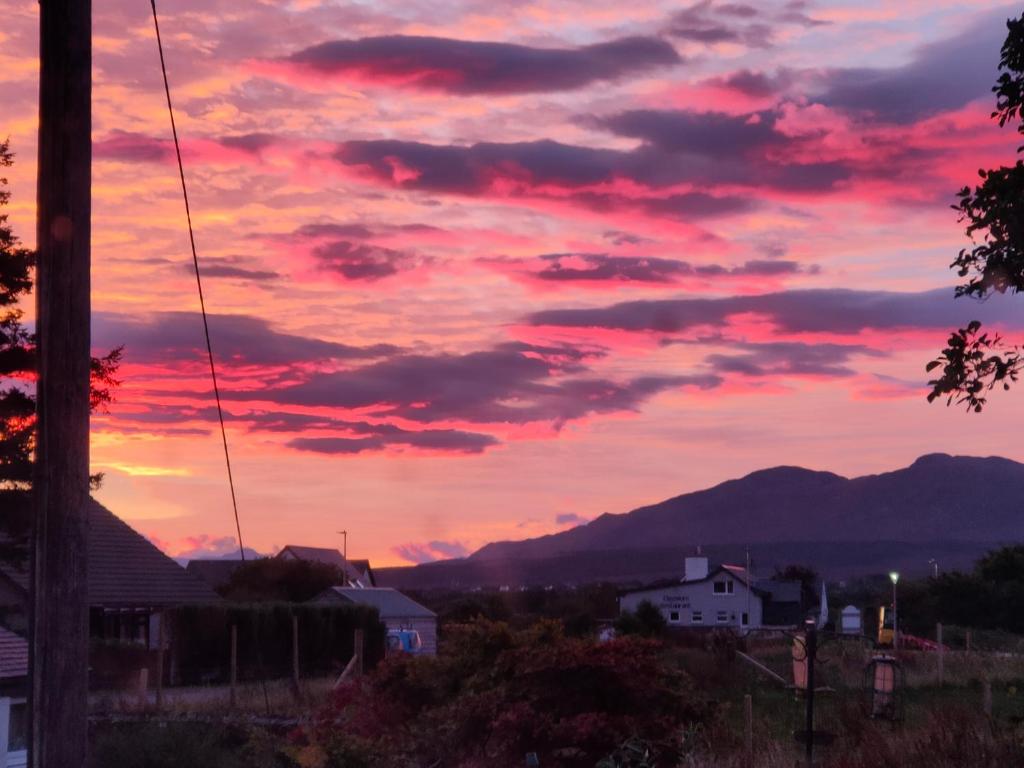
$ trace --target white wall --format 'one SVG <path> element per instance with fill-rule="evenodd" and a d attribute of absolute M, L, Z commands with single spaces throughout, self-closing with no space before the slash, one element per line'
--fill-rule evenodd
<path fill-rule="evenodd" d="M 741 627 L 760 627 L 762 622 L 762 601 L 760 596 L 750 591 L 744 582 L 724 572 L 701 582 L 684 582 L 657 589 L 630 593 L 620 598 L 620 611 L 635 612 L 640 603 L 646 600 L 658 608 L 671 626 L 692 628 Z M 731 592 L 719 593 L 714 592 L 716 582 L 727 584 L 731 583 Z M 749 613 L 747 625 L 742 624 L 743 613 Z M 700 622 L 694 622 L 694 614 L 699 614 Z M 719 621 L 720 611 L 725 617 L 725 621 Z"/>

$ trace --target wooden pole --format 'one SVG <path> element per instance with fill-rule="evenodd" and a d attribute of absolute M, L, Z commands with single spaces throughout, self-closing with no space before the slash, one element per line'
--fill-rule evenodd
<path fill-rule="evenodd" d="M 232 709 L 236 706 L 237 670 L 237 625 L 232 624 L 230 630 L 230 670 L 229 674 L 230 686 L 230 705 Z"/>
<path fill-rule="evenodd" d="M 138 688 L 138 704 L 141 709 L 145 709 L 148 703 L 148 667 L 143 667 L 139 669 Z"/>
<path fill-rule="evenodd" d="M 157 659 L 156 682 L 156 707 L 158 711 L 162 708 L 163 698 L 163 680 L 165 665 L 165 631 L 164 626 L 166 613 L 162 610 L 158 615 L 158 642 Z"/>
<path fill-rule="evenodd" d="M 744 748 L 748 767 L 753 764 L 753 736 L 752 713 L 752 697 L 749 693 L 744 696 Z"/>
<path fill-rule="evenodd" d="M 941 622 L 936 625 L 937 657 L 937 671 L 938 685 L 941 687 L 944 683 L 944 658 L 943 635 L 943 628 Z"/>
<path fill-rule="evenodd" d="M 87 536 L 90 340 L 91 0 L 40 0 L 40 68 L 37 215 L 36 329 L 38 366 L 31 594 L 30 722 L 29 763 L 33 768 L 81 768 L 87 761 L 88 616 L 87 603 Z"/>
<path fill-rule="evenodd" d="M 354 656 L 356 663 L 352 673 L 356 676 L 362 676 L 364 669 L 363 657 L 364 651 L 364 633 L 362 629 L 356 629 L 354 636 Z"/>
<path fill-rule="evenodd" d="M 292 644 L 293 648 L 292 661 L 292 681 L 296 695 L 298 695 L 299 689 L 300 668 L 299 665 L 299 635 L 298 616 L 293 614 L 292 619 Z"/>

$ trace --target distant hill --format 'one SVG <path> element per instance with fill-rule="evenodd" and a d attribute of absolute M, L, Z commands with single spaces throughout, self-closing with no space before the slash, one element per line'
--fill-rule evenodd
<path fill-rule="evenodd" d="M 834 578 L 896 569 L 925 573 L 928 560 L 935 557 L 943 569 L 964 568 L 991 547 L 1024 540 L 1024 464 L 997 457 L 984 458 L 925 455 L 906 468 L 882 474 L 849 479 L 835 474 L 794 467 L 771 468 L 622 514 L 606 514 L 571 530 L 532 539 L 491 543 L 464 559 L 377 572 L 380 581 L 401 586 L 460 586 L 557 583 L 601 580 L 636 581 L 681 573 L 682 558 L 700 544 L 715 559 L 740 560 L 747 545 L 760 566 L 807 563 Z"/>

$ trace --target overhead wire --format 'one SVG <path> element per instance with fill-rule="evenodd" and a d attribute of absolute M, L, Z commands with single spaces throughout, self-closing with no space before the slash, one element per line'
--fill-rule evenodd
<path fill-rule="evenodd" d="M 246 561 L 240 524 L 240 520 L 221 399 L 217 378 L 215 360 L 213 352 L 192 220 L 187 187 L 179 139 L 176 126 L 156 4 L 156 0 L 150 0 L 167 105 L 183 196 L 191 250 L 205 337 L 205 341 L 222 440 L 224 455 L 241 560 Z"/>

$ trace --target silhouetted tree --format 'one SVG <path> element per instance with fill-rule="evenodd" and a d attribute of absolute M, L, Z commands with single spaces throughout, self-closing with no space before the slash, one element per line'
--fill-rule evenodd
<path fill-rule="evenodd" d="M 346 583 L 344 573 L 340 568 L 324 563 L 274 558 L 261 558 L 242 565 L 235 571 L 227 584 L 219 590 L 222 596 L 232 600 L 247 602 L 272 601 L 303 602 L 316 596 L 333 586 L 341 586 Z"/>
<path fill-rule="evenodd" d="M 795 564 L 790 564 L 781 569 L 776 569 L 775 578 L 787 581 L 798 581 L 801 586 L 801 603 L 804 608 L 814 605 L 817 599 L 817 586 L 819 579 L 818 573 L 812 567 Z"/>
<path fill-rule="evenodd" d="M 9 225 L 7 213 L 0 213 L 0 511 L 0 531 L 4 534 L 0 548 L 0 559 L 16 560 L 24 557 L 30 521 L 32 465 L 35 440 L 35 336 L 23 324 L 23 311 L 18 304 L 31 293 L 35 253 L 24 247 Z M 91 404 L 94 409 L 106 407 L 112 401 L 112 390 L 118 383 L 115 377 L 123 349 L 118 347 L 102 358 L 92 358 Z M 8 141 L 0 142 L 0 172 L 14 163 Z M 0 210 L 10 202 L 8 180 L 0 175 Z M 91 477 L 94 487 L 100 483 L 101 475 Z"/>
<path fill-rule="evenodd" d="M 959 212 L 961 221 L 967 223 L 966 233 L 973 241 L 976 235 L 981 239 L 971 249 L 963 248 L 951 266 L 965 282 L 957 287 L 956 295 L 982 299 L 994 293 L 1016 293 L 1024 290 L 1024 161 L 1018 159 L 1013 166 L 978 171 L 982 182 L 973 189 L 966 185 L 958 194 L 960 201 L 953 208 Z M 941 375 L 928 383 L 932 388 L 927 400 L 946 397 L 948 403 L 965 404 L 969 410 L 980 412 L 986 401 L 986 393 L 999 384 L 1007 390 L 1024 369 L 1024 359 L 1019 346 L 1008 346 L 998 334 L 983 331 L 981 322 L 973 321 L 951 334 L 939 358 L 927 364 L 927 371 L 941 369 Z M 999 67 L 1002 73 L 993 89 L 997 96 L 996 109 L 992 114 L 1001 127 L 1016 121 L 1018 133 L 1024 136 L 1024 22 L 1024 17 L 1007 21 L 1008 35 L 1002 47 Z"/>
<path fill-rule="evenodd" d="M 635 635 L 650 638 L 662 637 L 667 632 L 667 621 L 659 609 L 651 601 L 644 600 L 637 607 L 635 612 L 624 611 L 616 621 L 614 626 L 617 633 L 624 636 Z"/>

